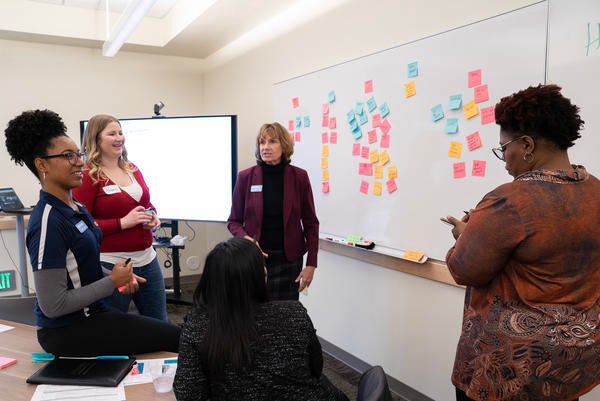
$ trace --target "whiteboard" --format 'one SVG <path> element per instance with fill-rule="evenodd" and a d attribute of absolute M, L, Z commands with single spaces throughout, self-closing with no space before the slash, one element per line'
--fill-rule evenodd
<path fill-rule="evenodd" d="M 273 85 L 274 116 L 287 127 L 291 120 L 296 141 L 292 163 L 308 170 L 312 184 L 321 232 L 338 236 L 359 235 L 378 244 L 373 251 L 389 248 L 400 250 L 410 249 L 424 252 L 428 257 L 443 260 L 446 252 L 453 242 L 449 227 L 440 222 L 439 217 L 451 214 L 460 217 L 464 211 L 474 207 L 486 192 L 511 179 L 504 169 L 504 164 L 494 157 L 490 149 L 498 145 L 498 129 L 496 124 L 483 124 L 480 115 L 467 119 L 462 110 L 448 110 L 449 96 L 460 94 L 464 104 L 474 99 L 474 89 L 467 86 L 469 72 L 481 69 L 481 84 L 488 85 L 489 100 L 478 103 L 480 109 L 492 106 L 502 97 L 527 86 L 544 82 L 545 70 L 547 2 L 541 2 L 521 9 L 351 61 Z M 367 102 L 372 96 L 379 107 L 385 102 L 389 110 L 389 161 L 384 168 L 384 179 L 359 174 L 359 165 L 369 160 L 352 154 L 354 144 L 381 151 L 382 128 L 376 128 L 377 141 L 369 144 L 367 132 L 372 129 L 373 116 L 379 109 L 369 112 Z M 356 141 L 346 114 L 356 108 L 357 103 L 363 103 L 368 122 L 362 126 L 362 137 Z M 389 165 L 397 167 L 396 191 L 388 193 L 387 186 Z M 328 119 L 336 117 L 336 129 L 322 127 L 323 103 L 328 105 Z M 468 151 L 467 136 L 479 132 L 481 147 Z M 485 176 L 472 176 L 473 161 L 485 162 Z M 465 178 L 455 178 L 453 167 L 456 162 L 465 162 L 466 174 Z M 322 192 L 323 174 L 322 159 L 326 159 L 328 175 L 329 193 Z M 337 143 L 327 143 L 328 155 L 323 155 L 323 132 L 331 140 L 331 132 L 337 132 Z M 445 117 L 434 123 L 430 109 L 440 103 Z M 458 133 L 446 134 L 446 123 L 451 118 L 458 119 Z M 463 144 L 459 157 L 450 157 L 448 153 L 452 141 Z M 414 81 L 417 95 L 406 97 L 405 85 Z M 409 78 L 408 65 L 417 62 L 419 75 Z M 375 182 L 380 182 L 383 189 L 381 196 L 372 193 Z M 373 81 L 372 93 L 365 93 L 365 81 Z M 367 194 L 359 192 L 363 181 L 369 185 Z M 333 91 L 336 100 L 330 102 Z"/>

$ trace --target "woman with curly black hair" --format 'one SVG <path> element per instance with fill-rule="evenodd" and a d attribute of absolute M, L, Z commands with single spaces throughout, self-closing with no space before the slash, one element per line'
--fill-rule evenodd
<path fill-rule="evenodd" d="M 160 351 L 177 352 L 180 330 L 177 326 L 147 317 L 123 313 L 107 308 L 102 300 L 118 288 L 127 293 L 135 292 L 143 279 L 133 275 L 131 263 L 118 262 L 109 277 L 102 274 L 99 257 L 100 230 L 84 206 L 73 198 L 71 190 L 82 184 L 83 157 L 74 141 L 66 133 L 66 128 L 60 116 L 49 110 L 25 111 L 9 122 L 5 131 L 7 152 L 17 164 L 25 164 L 41 183 L 40 198 L 30 217 L 26 241 L 32 267 L 37 299 L 35 308 L 38 342 L 48 352 L 62 356 L 92 356 L 112 354 L 126 355 Z"/>
<path fill-rule="evenodd" d="M 589 391 L 600 382 L 600 181 L 578 165 L 571 164 L 567 150 L 580 136 L 579 131 L 583 125 L 578 108 L 560 93 L 561 88 L 555 85 L 541 85 L 525 89 L 502 99 L 496 106 L 495 116 L 500 128 L 499 147 L 492 149 L 514 180 L 491 191 L 460 221 L 448 215 L 455 226 L 452 231 L 457 243 L 447 252 L 446 263 L 456 282 L 467 286 L 463 316 L 463 323 L 452 376 L 458 400 L 573 400 Z"/>

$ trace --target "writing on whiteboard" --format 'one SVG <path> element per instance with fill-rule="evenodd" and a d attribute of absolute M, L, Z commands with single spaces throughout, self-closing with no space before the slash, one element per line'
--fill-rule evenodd
<path fill-rule="evenodd" d="M 592 40 L 592 36 L 593 36 L 592 30 L 594 29 L 593 24 L 587 23 L 587 39 L 586 52 L 586 56 L 589 56 L 590 51 L 590 47 L 592 47 L 595 43 L 596 45 L 595 50 L 600 49 L 600 23 L 596 23 L 597 31 L 597 35 L 596 39 Z"/>

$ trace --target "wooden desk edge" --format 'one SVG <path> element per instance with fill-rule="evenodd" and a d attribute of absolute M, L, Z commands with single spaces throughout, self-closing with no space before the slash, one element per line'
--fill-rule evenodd
<path fill-rule="evenodd" d="M 457 287 L 464 288 L 463 286 L 456 284 L 454 280 L 449 272 L 445 263 L 435 260 L 429 260 L 422 264 L 412 262 L 392 256 L 379 253 L 374 250 L 368 250 L 350 246 L 322 239 L 319 242 L 320 249 L 347 257 L 399 271 Z"/>
<path fill-rule="evenodd" d="M 9 215 L 5 213 L 0 212 L 0 230 L 14 230 L 16 227 L 15 215 Z M 29 215 L 25 215 L 24 217 L 25 225 L 26 226 L 29 220 Z"/>

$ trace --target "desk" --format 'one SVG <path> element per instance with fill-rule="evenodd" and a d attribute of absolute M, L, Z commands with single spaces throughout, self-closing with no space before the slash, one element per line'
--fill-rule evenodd
<path fill-rule="evenodd" d="M 0 370 L 0 386 L 2 393 L 0 398 L 13 401 L 30 401 L 36 389 L 36 385 L 26 383 L 26 379 L 44 364 L 31 362 L 31 352 L 43 352 L 37 341 L 35 327 L 9 321 L 0 320 L 0 324 L 11 326 L 16 328 L 0 333 L 0 356 L 17 358 L 16 364 Z M 166 401 L 176 401 L 173 391 L 164 394 L 156 393 L 151 382 L 137 385 L 125 386 L 126 401 L 149 401 L 153 400 Z M 166 352 L 136 355 L 136 359 L 168 358 L 178 354 Z"/>
<path fill-rule="evenodd" d="M 16 221 L 16 226 L 15 228 L 16 232 L 18 256 L 18 265 L 21 282 L 20 289 L 21 296 L 24 297 L 29 296 L 28 291 L 29 291 L 28 278 L 28 272 L 26 256 L 25 231 L 25 225 L 24 216 L 30 213 L 18 213 L 0 212 L 0 217 L 15 217 Z"/>

